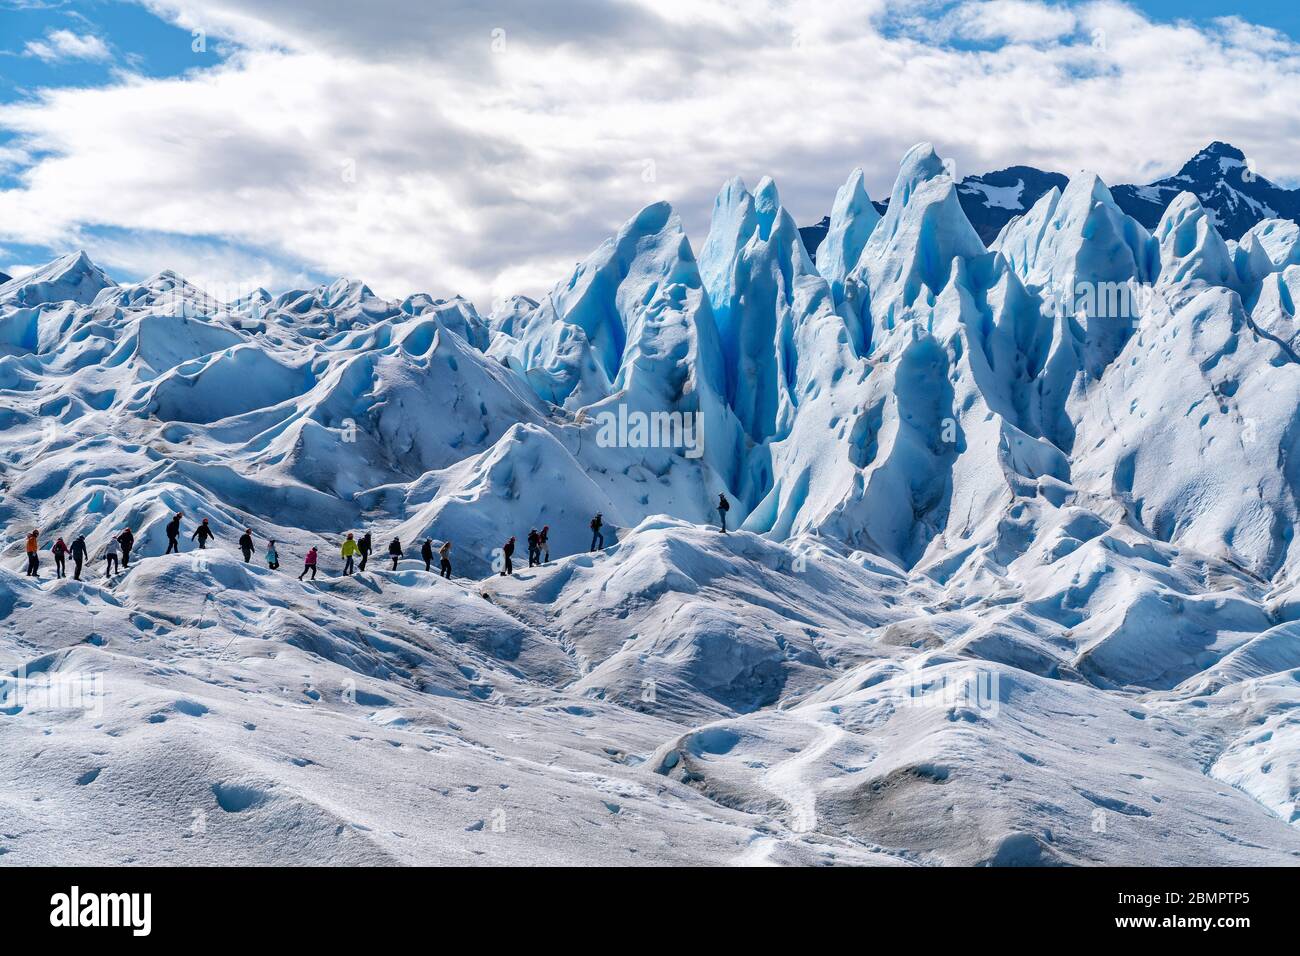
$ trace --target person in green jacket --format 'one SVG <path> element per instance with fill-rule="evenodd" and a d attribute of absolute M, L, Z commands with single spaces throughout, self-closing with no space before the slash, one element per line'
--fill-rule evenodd
<path fill-rule="evenodd" d="M 344 560 L 344 575 L 351 575 L 354 569 L 354 558 L 359 552 L 359 548 L 352 533 L 348 533 L 341 549 L 341 555 Z"/>

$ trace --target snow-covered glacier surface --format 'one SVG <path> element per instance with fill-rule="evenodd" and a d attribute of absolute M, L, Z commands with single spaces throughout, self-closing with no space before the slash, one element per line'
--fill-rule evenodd
<path fill-rule="evenodd" d="M 0 285 L 0 523 L 6 531 L 0 591 L 0 855 L 2 863 L 1268 864 L 1300 862 L 1300 548 L 1294 536 L 1300 487 L 1300 246 L 1293 224 L 1270 220 L 1227 242 L 1193 195 L 1176 198 L 1153 233 L 1122 212 L 1101 180 L 1084 174 L 1049 192 L 986 247 L 967 220 L 942 160 L 925 144 L 906 155 L 882 218 L 855 170 L 839 193 L 818 269 L 772 182 L 724 184 L 707 238 L 693 245 L 666 203 L 644 208 L 539 302 L 516 297 L 485 318 L 463 299 L 384 301 L 359 282 L 218 301 L 173 273 L 122 286 L 80 254 Z M 82 581 L 54 578 L 49 544 L 82 534 L 92 554 Z M 108 580 L 99 558 L 109 538 L 129 526 L 138 539 L 129 570 Z M 379 552 L 363 573 L 341 576 L 340 542 L 370 529 Z M 452 541 L 453 580 L 425 571 L 418 546 Z M 524 535 L 549 524 L 551 562 L 527 569 Z M 166 520 L 181 511 L 183 554 L 164 556 Z M 41 574 L 25 575 L 25 536 L 40 528 Z M 498 547 L 517 535 L 516 575 L 500 577 Z M 206 516 L 217 540 L 200 553 L 188 537 Z M 605 550 L 590 554 L 589 518 L 605 518 Z M 320 577 L 298 581 L 304 553 L 320 548 Z M 718 533 L 717 494 L 731 498 L 731 534 Z M 246 564 L 234 542 L 251 527 L 259 552 Z M 278 541 L 279 571 L 262 561 L 267 539 Z M 393 536 L 406 550 L 395 571 L 385 554 Z"/>

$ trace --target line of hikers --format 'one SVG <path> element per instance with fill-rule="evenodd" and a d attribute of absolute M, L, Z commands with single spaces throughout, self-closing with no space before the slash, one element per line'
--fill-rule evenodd
<path fill-rule="evenodd" d="M 78 535 L 69 546 L 60 536 L 50 547 L 54 560 L 57 579 L 66 577 L 66 562 L 69 555 L 74 562 L 73 579 L 79 580 L 89 553 L 84 535 Z M 128 527 L 118 534 L 110 536 L 104 547 L 105 578 L 127 569 L 135 542 L 133 531 Z M 344 574 L 353 574 L 355 557 L 360 554 L 360 570 L 364 570 L 372 550 L 371 534 L 367 533 L 358 541 L 349 532 L 340 551 L 345 561 Z M 33 529 L 26 537 L 27 576 L 39 577 L 40 529 Z M 178 511 L 165 526 L 168 543 L 164 554 L 180 554 L 180 525 L 184 515 Z M 205 551 L 208 542 L 217 539 L 205 517 L 189 538 Z M 250 563 L 256 550 L 252 529 L 247 527 L 237 543 L 245 563 Z M 440 557 L 440 576 L 449 579 L 453 576 L 450 557 L 452 543 L 446 540 L 437 551 Z M 313 546 L 308 551 L 299 581 L 308 574 L 315 580 L 319 556 L 318 549 Z M 278 570 L 280 566 L 276 539 L 270 539 L 263 554 L 270 570 Z M 432 539 L 426 538 L 421 549 L 426 571 L 430 570 L 434 553 Z M 399 539 L 395 537 L 389 547 L 395 571 L 403 553 Z"/>
<path fill-rule="evenodd" d="M 50 548 L 55 562 L 56 578 L 66 578 L 66 562 L 70 556 L 74 563 L 73 578 L 80 581 L 83 567 L 88 557 L 88 550 L 84 535 L 78 534 L 69 545 L 59 536 Z M 128 527 L 107 541 L 103 555 L 108 576 L 128 567 L 135 540 L 132 530 Z M 39 529 L 35 529 L 28 534 L 25 545 L 27 564 L 26 575 L 39 577 Z"/>
<path fill-rule="evenodd" d="M 527 538 L 528 548 L 529 568 L 550 562 L 549 541 L 549 525 L 544 525 L 540 531 L 535 528 L 531 529 Z M 502 567 L 499 573 L 503 576 L 513 574 L 513 558 L 516 538 L 512 535 L 501 548 L 503 560 Z M 600 516 L 593 519 L 593 528 Z"/>
<path fill-rule="evenodd" d="M 341 547 L 340 553 L 344 561 L 343 575 L 350 575 L 356 571 L 364 571 L 374 549 L 371 535 L 368 531 L 359 540 L 349 531 Z M 449 579 L 453 576 L 450 559 L 452 544 L 448 539 L 439 548 L 440 567 L 439 576 Z M 388 554 L 392 561 L 392 570 L 396 571 L 400 560 L 405 555 L 399 537 L 394 537 L 388 547 Z M 425 564 L 425 570 L 430 572 L 434 554 L 432 538 L 426 538 L 422 544 L 420 555 Z M 317 549 L 313 546 L 307 554 L 304 569 L 299 579 L 308 573 L 315 579 L 318 556 Z"/>
<path fill-rule="evenodd" d="M 544 525 L 540 532 L 535 528 L 530 531 L 528 539 L 529 568 L 550 562 L 549 543 L 549 525 Z M 604 549 L 605 541 L 603 530 L 604 525 L 602 512 L 598 512 L 590 521 L 589 526 L 592 532 L 592 537 L 589 553 Z M 516 536 L 511 536 L 502 547 L 503 566 L 499 573 L 502 576 L 514 574 L 512 560 L 515 549 Z M 716 508 L 719 514 L 721 534 L 727 533 L 726 516 L 730 506 L 725 494 L 720 493 Z"/>
<path fill-rule="evenodd" d="M 131 528 L 127 527 L 120 533 L 109 538 L 104 548 L 105 578 L 127 569 L 136 540 Z M 349 531 L 340 548 L 344 576 L 365 570 L 374 549 L 371 533 L 367 532 L 358 540 Z M 73 579 L 79 580 L 88 552 L 84 536 L 79 534 L 69 546 L 60 536 L 50 548 L 54 558 L 57 578 L 66 578 L 66 562 L 69 555 L 74 563 Z M 550 562 L 549 524 L 540 529 L 532 528 L 527 537 L 529 568 Z M 26 538 L 27 576 L 39 577 L 39 529 L 33 529 Z M 165 525 L 168 542 L 165 554 L 180 553 L 179 540 L 183 512 L 178 512 Z M 590 551 L 604 550 L 603 513 L 598 512 L 590 521 L 592 536 Z M 202 550 L 216 537 L 205 517 L 189 537 Z M 447 539 L 437 551 L 440 561 L 439 577 L 452 579 L 451 557 L 452 543 Z M 319 559 L 318 549 L 313 545 L 306 554 L 299 581 L 309 574 L 313 581 L 316 577 Z M 512 535 L 502 547 L 503 564 L 499 575 L 513 575 L 513 558 L 516 538 Z M 237 541 L 245 563 L 250 563 L 255 550 L 252 528 L 247 528 Z M 276 540 L 270 539 L 264 555 L 270 570 L 278 570 L 280 566 Z M 394 536 L 387 550 L 395 572 L 404 553 L 399 538 Z M 434 554 L 433 539 L 425 538 L 420 553 L 426 572 L 431 570 Z M 727 533 L 726 516 L 730 506 L 725 494 L 720 494 L 717 506 L 722 533 Z"/>

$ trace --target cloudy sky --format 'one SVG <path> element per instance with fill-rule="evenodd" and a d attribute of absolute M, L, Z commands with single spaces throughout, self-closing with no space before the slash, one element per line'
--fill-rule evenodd
<path fill-rule="evenodd" d="M 79 247 L 123 281 L 172 268 L 200 282 L 262 285 L 276 291 L 344 275 L 365 279 L 382 296 L 465 294 L 486 311 L 503 294 L 541 294 L 644 203 L 667 198 L 679 209 L 698 249 L 716 190 L 731 175 L 775 177 L 785 204 L 802 225 L 820 219 L 853 166 L 863 166 L 873 197 L 887 194 L 899 157 L 915 141 L 930 140 L 964 175 L 1022 163 L 1068 172 L 1087 167 L 1111 182 L 1145 182 L 1171 173 L 1207 143 L 1220 138 L 1243 148 L 1263 176 L 1300 186 L 1300 5 L 1246 0 L 1143 0 L 1076 3 L 1004 0 L 279 0 L 0 0 L 0 270 L 14 272 Z"/>

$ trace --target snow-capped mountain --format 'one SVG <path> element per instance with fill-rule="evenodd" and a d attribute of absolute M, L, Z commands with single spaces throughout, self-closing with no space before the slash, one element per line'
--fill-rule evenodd
<path fill-rule="evenodd" d="M 1149 228 L 1154 228 L 1171 202 L 1182 192 L 1193 192 L 1212 216 L 1217 230 L 1224 238 L 1236 240 L 1262 220 L 1281 219 L 1300 221 L 1300 189 L 1284 189 L 1266 179 L 1242 151 L 1227 143 L 1215 142 L 1192 158 L 1177 174 L 1146 186 L 1117 186 L 1114 191 L 1117 202 L 1124 211 Z"/>
<path fill-rule="evenodd" d="M 722 184 L 708 234 L 696 246 L 666 202 L 644 207 L 539 301 L 514 297 L 485 319 L 465 299 L 384 301 L 359 280 L 218 304 L 174 272 L 122 286 L 79 253 L 0 286 L 0 523 L 10 531 L 0 570 L 0 723 L 5 862 L 518 862 L 1293 864 L 1300 853 L 1300 549 L 1292 532 L 1300 515 L 1300 229 L 1285 219 L 1262 220 L 1233 242 L 1194 192 L 1175 195 L 1149 230 L 1092 174 L 1050 184 L 986 244 L 966 210 L 975 192 L 1006 210 L 1016 186 L 1003 179 L 955 183 L 932 146 L 919 144 L 904 157 L 887 203 L 874 204 L 855 169 L 838 192 L 815 263 L 773 180 Z M 52 577 L 51 542 L 84 535 L 92 558 L 81 580 Z M 364 572 L 342 574 L 344 535 L 369 529 L 377 546 Z M 123 527 L 136 535 L 129 570 L 108 577 L 100 554 Z M 548 562 L 528 567 L 526 535 L 546 526 Z M 452 543 L 450 581 L 416 555 Z M 165 555 L 167 520 L 181 511 L 183 554 Z M 38 528 L 40 576 L 24 575 L 26 535 Z M 202 552 L 190 538 L 202 517 L 217 536 Z M 320 574 L 299 578 L 309 547 L 319 548 Z M 249 562 L 234 544 L 248 528 L 258 548 Z M 730 499 L 727 535 L 718 529 L 718 494 Z M 600 513 L 604 546 L 594 550 L 590 519 Z M 516 574 L 501 574 L 512 538 Z"/>
<path fill-rule="evenodd" d="M 1065 189 L 1069 177 L 1053 172 L 1044 172 L 1028 166 L 1016 165 L 1003 170 L 965 177 L 958 186 L 958 196 L 966 215 L 986 245 L 991 244 L 1010 219 L 1029 210 L 1039 198 L 1053 188 Z"/>
<path fill-rule="evenodd" d="M 1225 239 L 1237 239 L 1262 220 L 1281 218 L 1300 223 L 1300 189 L 1284 189 L 1261 176 L 1241 150 L 1222 142 L 1214 142 L 1186 163 L 1178 174 L 1145 186 L 1122 184 L 1111 189 L 1114 200 L 1121 209 L 1149 230 L 1156 227 L 1170 202 L 1181 192 L 1194 193 L 1213 216 L 1217 230 Z M 1051 188 L 1064 189 L 1069 177 L 1020 165 L 986 174 L 967 176 L 958 184 L 958 195 L 965 214 L 985 244 L 990 246 L 1012 217 L 1025 214 Z M 800 229 L 810 253 L 815 256 L 831 219 L 826 216 L 820 223 Z M 886 201 L 875 204 L 879 212 L 885 212 Z"/>

